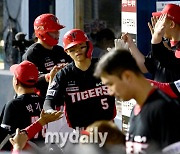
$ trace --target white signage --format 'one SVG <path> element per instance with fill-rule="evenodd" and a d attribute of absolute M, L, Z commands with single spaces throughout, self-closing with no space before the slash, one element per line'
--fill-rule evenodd
<path fill-rule="evenodd" d="M 121 18 L 122 32 L 127 32 L 133 34 L 137 34 L 137 25 L 136 20 L 137 22 L 136 12 L 122 12 L 121 14 L 122 20 Z"/>

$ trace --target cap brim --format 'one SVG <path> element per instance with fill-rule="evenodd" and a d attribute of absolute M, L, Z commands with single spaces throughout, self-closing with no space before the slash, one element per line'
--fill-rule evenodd
<path fill-rule="evenodd" d="M 66 27 L 64 25 L 60 25 L 60 29 L 62 29 Z"/>
<path fill-rule="evenodd" d="M 180 58 L 180 51 L 176 51 L 175 54 L 176 58 Z"/>
<path fill-rule="evenodd" d="M 63 25 L 57 25 L 57 29 L 60 29 L 58 30 L 65 28 L 65 26 Z"/>
<path fill-rule="evenodd" d="M 152 16 L 158 16 L 158 17 L 162 15 L 162 13 L 160 12 L 154 12 L 153 11 Z"/>
<path fill-rule="evenodd" d="M 14 75 L 14 73 L 16 69 L 19 65 L 17 64 L 15 64 L 10 67 L 10 73 L 11 71 Z"/>
<path fill-rule="evenodd" d="M 48 30 L 48 32 L 54 32 L 55 30 L 59 30 L 65 28 L 65 26 L 63 25 L 57 25 L 55 26 L 54 26 L 53 30 Z"/>

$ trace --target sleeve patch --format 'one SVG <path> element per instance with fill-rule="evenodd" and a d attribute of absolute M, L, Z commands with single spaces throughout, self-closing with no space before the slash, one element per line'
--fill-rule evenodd
<path fill-rule="evenodd" d="M 56 90 L 48 90 L 47 92 L 47 96 L 54 96 L 56 92 Z"/>
<path fill-rule="evenodd" d="M 178 80 L 174 82 L 175 85 L 179 93 L 180 91 L 180 80 Z"/>

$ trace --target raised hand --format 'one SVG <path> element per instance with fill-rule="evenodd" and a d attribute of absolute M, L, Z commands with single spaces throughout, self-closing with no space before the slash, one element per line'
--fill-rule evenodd
<path fill-rule="evenodd" d="M 167 14 L 162 14 L 159 18 L 156 24 L 155 25 L 154 29 L 154 33 L 161 35 L 161 37 L 163 37 L 165 32 L 165 27 L 166 29 L 165 24 L 167 18 Z"/>
<path fill-rule="evenodd" d="M 154 16 L 152 17 L 151 18 L 151 22 L 152 23 L 148 22 L 148 26 L 150 30 L 152 36 L 154 32 L 155 23 L 156 24 L 158 20 L 158 17 Z"/>
<path fill-rule="evenodd" d="M 159 18 L 156 24 L 155 25 L 154 29 L 154 33 L 153 33 L 151 42 L 154 44 L 160 43 L 162 41 L 162 37 L 163 37 L 165 33 L 166 23 L 167 19 L 166 21 L 167 17 L 167 14 L 162 14 Z"/>
<path fill-rule="evenodd" d="M 66 63 L 61 63 L 63 64 L 56 65 L 54 66 L 52 70 L 51 70 L 49 74 L 50 78 L 49 77 L 49 82 L 50 84 L 53 79 L 56 73 L 68 64 Z"/>
<path fill-rule="evenodd" d="M 128 49 L 128 44 L 122 39 L 116 39 L 114 40 L 115 48 L 116 49 L 120 49 L 125 48 L 123 49 Z"/>
<path fill-rule="evenodd" d="M 126 33 L 121 36 L 122 41 L 123 39 L 124 41 L 128 46 L 129 49 L 132 45 L 133 44 L 134 44 L 133 40 L 130 34 L 128 33 Z"/>

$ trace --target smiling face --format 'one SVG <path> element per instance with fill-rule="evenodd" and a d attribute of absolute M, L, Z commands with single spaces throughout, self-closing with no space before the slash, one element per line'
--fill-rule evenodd
<path fill-rule="evenodd" d="M 82 61 L 86 59 L 87 58 L 86 55 L 87 49 L 87 45 L 85 41 L 84 43 L 78 44 L 66 50 L 67 54 L 75 61 Z"/>
<path fill-rule="evenodd" d="M 115 96 L 116 98 L 120 100 L 127 101 L 131 99 L 132 98 L 131 91 L 131 85 L 129 81 L 129 77 L 125 74 L 122 74 L 121 78 L 119 78 L 119 77 L 115 75 L 103 74 L 101 77 L 102 82 L 108 87 L 108 91 L 111 96 Z"/>

